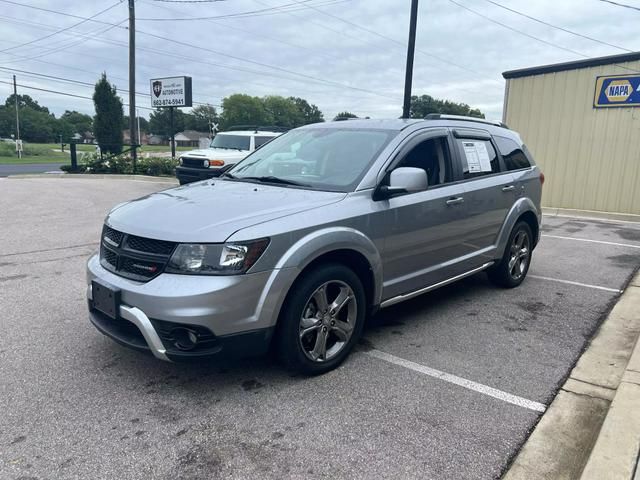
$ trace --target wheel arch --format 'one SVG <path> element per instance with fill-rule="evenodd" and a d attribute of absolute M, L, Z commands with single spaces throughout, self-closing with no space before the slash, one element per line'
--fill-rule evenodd
<path fill-rule="evenodd" d="M 541 214 L 530 198 L 524 197 L 516 201 L 507 215 L 498 235 L 497 246 L 498 258 L 501 258 L 506 247 L 509 236 L 514 226 L 520 221 L 526 221 L 532 231 L 534 249 L 537 244 L 539 239 Z"/>

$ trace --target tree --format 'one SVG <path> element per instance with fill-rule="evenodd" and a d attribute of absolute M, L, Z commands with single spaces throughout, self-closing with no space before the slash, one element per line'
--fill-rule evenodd
<path fill-rule="evenodd" d="M 106 73 L 103 73 L 100 79 L 96 84 L 93 99 L 96 113 L 93 124 L 93 132 L 100 147 L 101 151 L 116 154 L 122 153 L 123 139 L 122 129 L 123 119 L 123 106 L 122 101 L 117 95 L 116 87 L 110 84 L 106 77 Z"/>
<path fill-rule="evenodd" d="M 21 139 L 30 142 L 47 143 L 55 140 L 58 136 L 60 127 L 54 115 L 49 112 L 48 108 L 40 106 L 37 102 L 27 95 L 18 95 L 18 100 L 20 115 L 20 121 Z M 15 97 L 12 93 L 6 100 L 4 106 L 0 106 L 0 136 L 5 137 L 9 137 L 16 134 Z"/>
<path fill-rule="evenodd" d="M 139 117 L 140 132 L 143 133 L 149 133 L 149 121 L 143 117 Z M 129 123 L 129 116 L 124 114 L 123 119 L 123 127 L 122 125 L 123 130 L 128 130 L 130 126 Z"/>
<path fill-rule="evenodd" d="M 422 118 L 431 113 L 452 114 L 484 118 L 484 114 L 478 109 L 472 109 L 469 105 L 445 100 L 436 99 L 428 95 L 412 96 L 411 101 L 411 118 Z"/>
<path fill-rule="evenodd" d="M 66 110 L 62 115 L 59 120 L 59 122 L 64 122 L 71 126 L 72 130 L 71 135 L 76 133 L 83 134 L 88 131 L 91 132 L 93 125 L 93 118 L 89 115 L 80 113 L 76 111 L 72 111 Z"/>
<path fill-rule="evenodd" d="M 254 97 L 244 94 L 233 94 L 223 99 L 222 104 L 223 111 L 221 117 L 222 128 L 227 129 L 235 125 L 269 125 L 273 120 L 271 116 L 266 110 L 262 101 L 259 97 Z"/>
<path fill-rule="evenodd" d="M 208 105 L 199 105 L 194 107 L 191 112 L 185 115 L 185 129 L 190 130 L 195 130 L 201 132 L 210 132 L 210 123 L 218 123 L 218 115 L 215 107 Z"/>
<path fill-rule="evenodd" d="M 299 109 L 296 103 L 291 99 L 280 96 L 273 95 L 263 97 L 262 101 L 264 108 L 270 116 L 271 118 L 270 124 L 281 127 L 290 128 L 294 128 L 303 124 L 304 122 L 303 114 Z"/>
<path fill-rule="evenodd" d="M 48 108 L 39 105 L 37 101 L 33 99 L 28 95 L 18 95 L 18 103 L 19 109 L 28 108 L 32 109 L 32 110 L 49 114 Z M 5 107 L 15 108 L 15 95 L 11 93 L 7 98 L 5 102 Z"/>
<path fill-rule="evenodd" d="M 289 100 L 295 103 L 297 108 L 302 116 L 302 124 L 306 125 L 307 124 L 315 123 L 324 122 L 323 114 L 316 105 L 310 104 L 304 99 L 297 97 L 289 97 Z"/>
<path fill-rule="evenodd" d="M 151 133 L 163 136 L 167 138 L 171 137 L 171 133 L 170 108 L 159 108 L 150 114 L 149 127 Z M 174 134 L 185 129 L 185 114 L 179 109 L 175 107 L 174 114 Z"/>
<path fill-rule="evenodd" d="M 334 121 L 347 118 L 359 118 L 358 116 L 350 112 L 346 111 L 338 113 L 334 118 Z"/>

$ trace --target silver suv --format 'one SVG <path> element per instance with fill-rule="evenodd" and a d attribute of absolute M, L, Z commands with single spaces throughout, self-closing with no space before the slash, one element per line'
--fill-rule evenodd
<path fill-rule="evenodd" d="M 90 320 L 99 330 L 123 345 L 172 361 L 220 355 L 259 355 L 273 346 L 287 367 L 309 374 L 323 373 L 339 365 L 357 342 L 367 318 L 376 311 L 484 270 L 497 285 L 515 288 L 525 279 L 540 232 L 540 201 L 543 176 L 518 135 L 503 125 L 475 119 L 432 115 L 423 120 L 353 120 L 310 125 L 286 133 L 257 150 L 219 178 L 162 191 L 115 207 L 105 219 L 99 253 L 88 260 L 87 274 Z"/>

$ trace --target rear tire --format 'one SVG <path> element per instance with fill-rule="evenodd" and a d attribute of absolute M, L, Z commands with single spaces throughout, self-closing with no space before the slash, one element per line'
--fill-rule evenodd
<path fill-rule="evenodd" d="M 505 251 L 501 260 L 487 270 L 488 277 L 494 283 L 499 286 L 507 288 L 513 288 L 519 286 L 526 277 L 532 258 L 533 238 L 530 226 L 525 221 L 520 221 L 514 226 L 509 237 Z"/>
<path fill-rule="evenodd" d="M 288 370 L 309 375 L 318 375 L 336 368 L 349 354 L 361 335 L 366 315 L 366 298 L 363 285 L 358 276 L 350 269 L 342 265 L 333 263 L 322 265 L 302 275 L 293 285 L 288 295 L 280 315 L 277 332 L 277 354 Z"/>

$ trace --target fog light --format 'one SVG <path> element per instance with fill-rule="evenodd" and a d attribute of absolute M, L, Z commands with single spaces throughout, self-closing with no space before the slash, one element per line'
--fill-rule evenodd
<path fill-rule="evenodd" d="M 185 328 L 176 328 L 171 331 L 171 334 L 174 339 L 174 345 L 180 350 L 186 351 L 195 348 L 198 342 L 198 337 L 197 333 L 192 330 Z"/>

